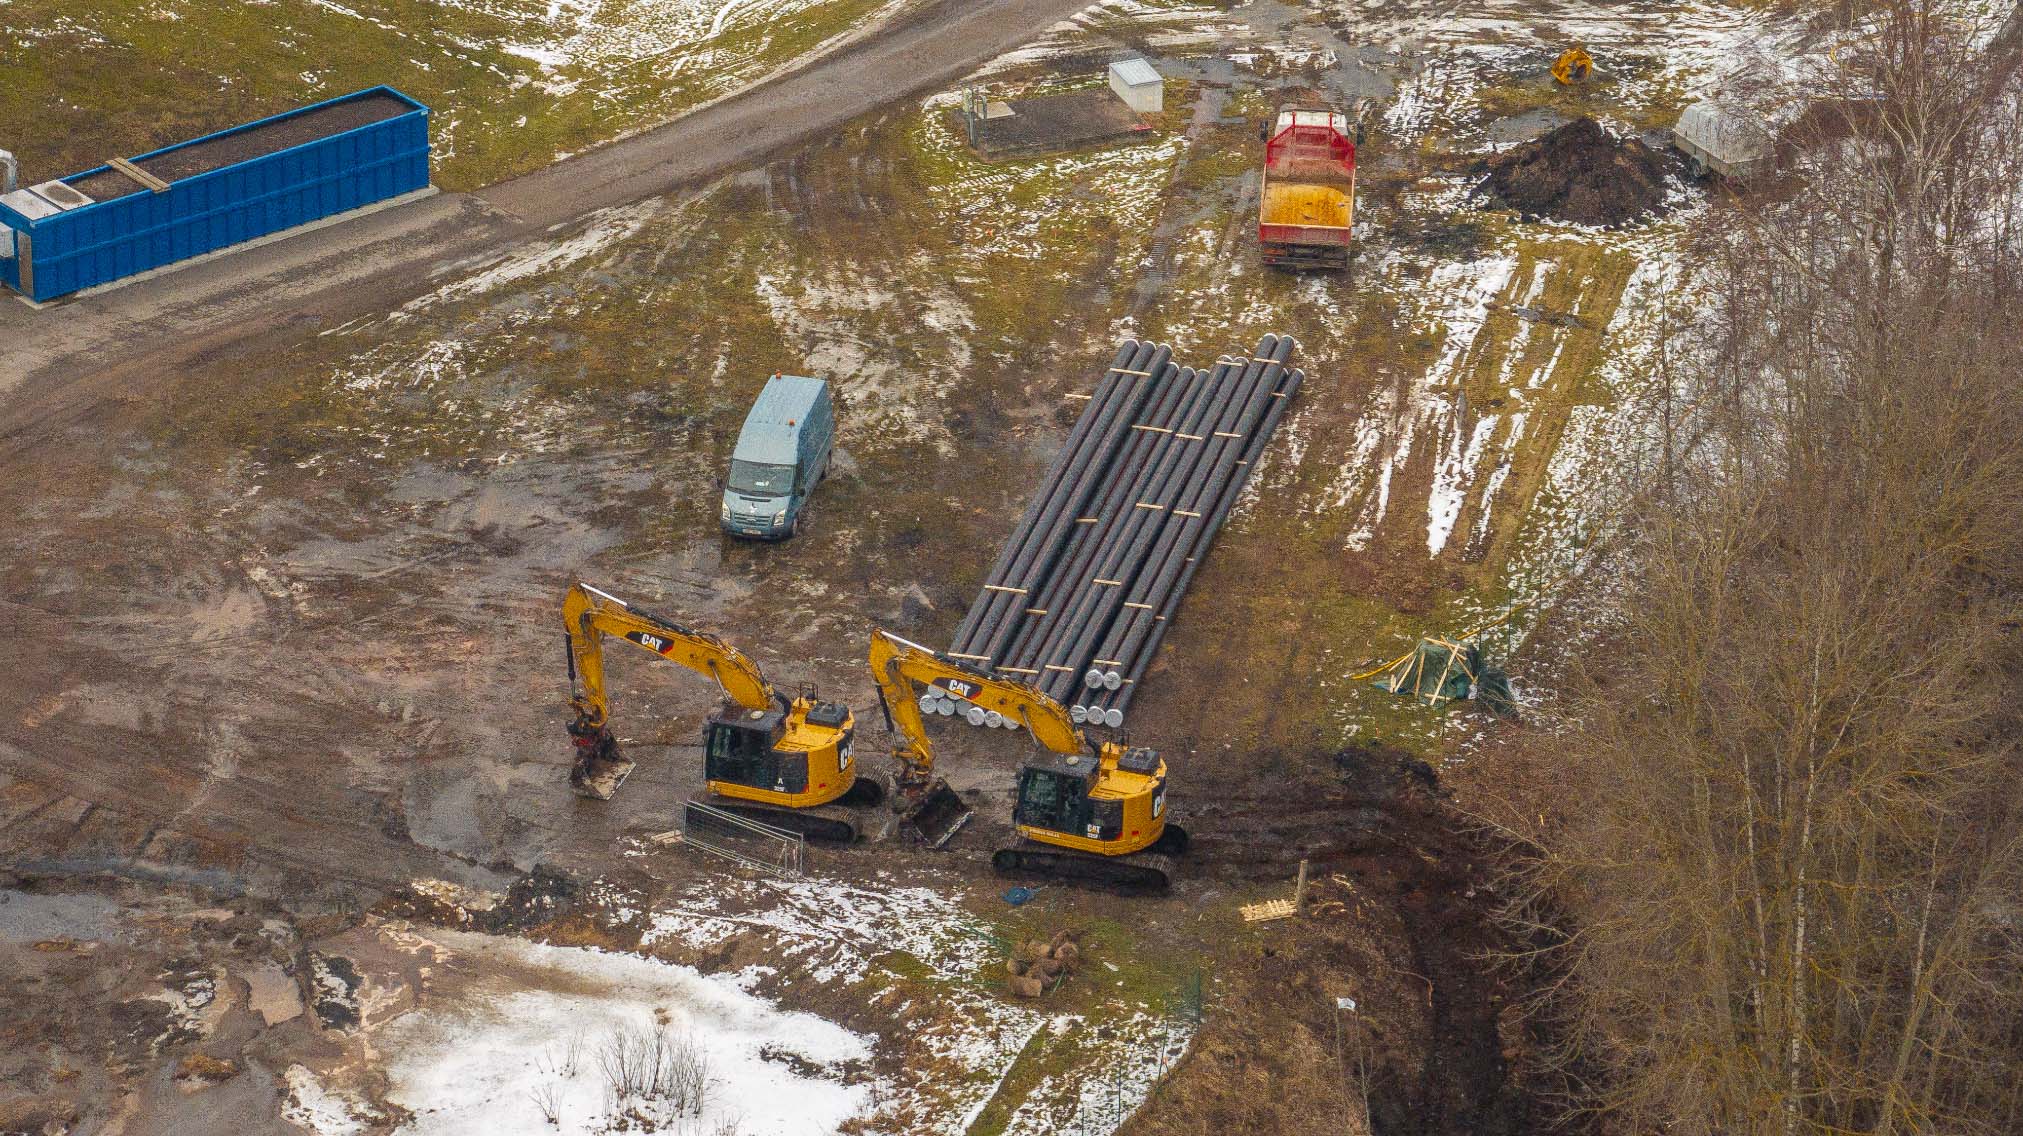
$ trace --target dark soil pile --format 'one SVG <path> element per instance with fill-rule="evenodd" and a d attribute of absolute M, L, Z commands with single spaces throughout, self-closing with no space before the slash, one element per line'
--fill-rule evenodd
<path fill-rule="evenodd" d="M 1490 203 L 1516 210 L 1527 219 L 1547 218 L 1600 227 L 1616 227 L 1663 210 L 1665 198 L 1664 178 L 1675 161 L 1634 139 L 1619 141 L 1608 134 L 1592 119 L 1582 118 L 1487 160 L 1488 176 L 1476 191 Z"/>

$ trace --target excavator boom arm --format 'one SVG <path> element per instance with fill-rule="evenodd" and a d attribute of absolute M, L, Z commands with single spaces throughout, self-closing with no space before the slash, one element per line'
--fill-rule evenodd
<path fill-rule="evenodd" d="M 895 729 L 905 738 L 905 745 L 894 753 L 922 778 L 931 774 L 934 758 L 917 698 L 917 685 L 935 686 L 999 713 L 1027 728 L 1038 743 L 1056 753 L 1079 753 L 1087 750 L 1087 741 L 1064 707 L 1037 689 L 1016 681 L 984 675 L 942 658 L 930 649 L 883 631 L 875 631 L 870 644 L 870 666 Z"/>
<path fill-rule="evenodd" d="M 581 682 L 583 707 L 600 725 L 608 716 L 608 697 L 604 677 L 602 642 L 605 635 L 616 636 L 717 681 L 728 698 L 751 711 L 771 708 L 779 697 L 756 663 L 736 648 L 713 635 L 688 628 L 638 608 L 581 582 L 573 584 L 565 597 L 564 612 L 572 677 Z"/>

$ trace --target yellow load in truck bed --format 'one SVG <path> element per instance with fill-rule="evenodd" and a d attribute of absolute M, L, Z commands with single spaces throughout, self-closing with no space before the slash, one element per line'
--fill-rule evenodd
<path fill-rule="evenodd" d="M 1351 225 L 1352 197 L 1343 189 L 1332 185 L 1278 182 L 1267 179 L 1264 189 L 1262 221 L 1265 225 L 1281 225 L 1347 228 Z"/>

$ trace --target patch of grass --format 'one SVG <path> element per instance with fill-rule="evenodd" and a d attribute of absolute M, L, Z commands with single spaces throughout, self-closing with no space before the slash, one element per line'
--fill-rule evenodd
<path fill-rule="evenodd" d="M 1072 1069 L 1082 1052 L 1077 1037 L 1080 1027 L 1071 1027 L 1060 1036 L 1055 1036 L 1048 1027 L 1037 1030 L 1014 1060 L 997 1089 L 965 1131 L 966 1136 L 1001 1136 L 1017 1108 L 1036 1087 L 1051 1074 Z"/>
<path fill-rule="evenodd" d="M 883 0 L 823 0 L 778 18 L 730 22 L 717 39 L 604 70 L 599 62 L 565 62 L 551 74 L 512 46 L 545 44 L 554 35 L 544 2 L 507 0 L 480 6 L 424 0 L 351 0 L 346 11 L 301 0 L 170 5 L 138 0 L 13 0 L 0 27 L 0 56 L 11 63 L 0 91 L 0 130 L 37 180 L 78 172 L 115 155 L 132 155 L 378 83 L 395 86 L 431 106 L 437 184 L 466 190 L 540 167 L 560 154 L 660 121 L 794 58 L 876 11 Z M 685 66 L 697 50 L 711 53 L 709 66 Z"/>
<path fill-rule="evenodd" d="M 872 961 L 897 978 L 908 982 L 925 983 L 935 978 L 936 971 L 911 953 L 904 951 L 891 951 L 878 956 Z"/>

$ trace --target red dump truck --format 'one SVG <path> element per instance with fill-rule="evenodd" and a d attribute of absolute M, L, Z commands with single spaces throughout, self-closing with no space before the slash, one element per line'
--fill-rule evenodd
<path fill-rule="evenodd" d="M 1348 116 L 1328 110 L 1281 109 L 1267 138 L 1260 207 L 1259 237 L 1265 264 L 1293 268 L 1345 269 L 1348 265 L 1353 221 L 1356 147 Z"/>

